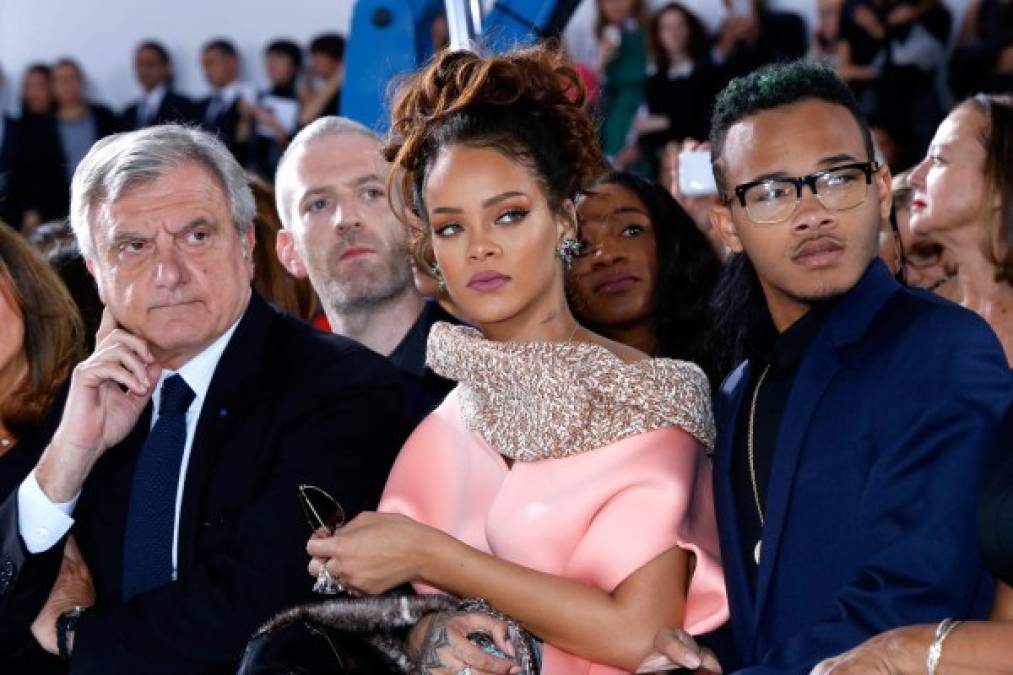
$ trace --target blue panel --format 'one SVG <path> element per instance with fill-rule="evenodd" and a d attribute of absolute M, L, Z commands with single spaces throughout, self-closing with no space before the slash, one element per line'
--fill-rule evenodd
<path fill-rule="evenodd" d="M 346 76 L 341 98 L 341 114 L 361 122 L 382 133 L 386 131 L 389 121 L 388 99 L 390 83 L 399 76 L 413 71 L 431 55 L 430 27 L 435 16 L 443 11 L 443 0 L 357 0 L 353 15 L 346 56 Z M 500 53 L 518 44 L 529 44 L 549 25 L 559 0 L 498 0 L 483 21 L 483 35 L 478 39 L 483 49 Z"/>
<path fill-rule="evenodd" d="M 388 124 L 387 96 L 389 83 L 399 75 L 413 71 L 418 65 L 423 46 L 421 39 L 429 40 L 429 23 L 419 26 L 416 17 L 434 16 L 442 4 L 439 0 L 358 0 L 354 10 L 346 58 L 346 76 L 341 98 L 341 114 L 384 133 Z"/>
<path fill-rule="evenodd" d="M 483 47 L 494 52 L 503 52 L 514 46 L 532 43 L 549 22 L 556 7 L 556 0 L 498 0 L 483 21 L 483 35 L 481 41 Z"/>

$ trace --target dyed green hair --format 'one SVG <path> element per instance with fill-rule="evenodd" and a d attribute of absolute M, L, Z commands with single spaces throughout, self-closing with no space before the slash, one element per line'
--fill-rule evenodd
<path fill-rule="evenodd" d="M 729 129 L 740 121 L 759 112 L 780 108 L 806 100 L 819 100 L 846 108 L 856 121 L 862 134 L 869 160 L 875 159 L 871 134 L 854 95 L 846 83 L 827 65 L 796 61 L 766 66 L 747 75 L 732 80 L 719 94 L 715 102 L 710 134 L 712 167 L 720 193 L 725 196 L 727 188 L 722 160 L 723 148 Z"/>

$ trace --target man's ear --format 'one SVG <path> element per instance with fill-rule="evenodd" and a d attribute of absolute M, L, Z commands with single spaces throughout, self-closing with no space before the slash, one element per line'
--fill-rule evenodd
<path fill-rule="evenodd" d="M 242 254 L 247 266 L 251 280 L 255 277 L 255 265 L 253 257 L 256 241 L 255 225 L 251 222 L 246 231 L 240 235 L 240 245 L 242 250 Z"/>
<path fill-rule="evenodd" d="M 711 225 L 719 235 L 727 248 L 736 253 L 742 253 L 744 248 L 737 232 L 737 226 L 732 216 L 732 206 L 729 204 L 724 204 L 718 203 L 711 207 L 709 214 L 709 218 Z"/>
<path fill-rule="evenodd" d="M 307 277 L 307 271 L 303 262 L 301 255 L 296 248 L 295 241 L 290 231 L 283 229 L 277 233 L 276 240 L 276 254 L 283 267 L 293 276 L 297 278 L 302 279 Z"/>
<path fill-rule="evenodd" d="M 889 219 L 893 201 L 892 180 L 892 176 L 889 169 L 886 165 L 882 165 L 880 169 L 872 176 L 877 188 L 881 221 L 885 221 Z"/>

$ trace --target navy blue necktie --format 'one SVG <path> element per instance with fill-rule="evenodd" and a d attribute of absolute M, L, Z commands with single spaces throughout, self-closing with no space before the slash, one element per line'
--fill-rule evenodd
<path fill-rule="evenodd" d="M 186 413 L 195 395 L 180 375 L 176 374 L 165 379 L 162 385 L 158 417 L 140 451 L 134 473 L 130 496 L 125 539 L 122 596 L 125 601 L 136 595 L 170 582 L 172 578 L 172 550 L 175 520 L 175 507 L 181 465 L 186 439 Z"/>

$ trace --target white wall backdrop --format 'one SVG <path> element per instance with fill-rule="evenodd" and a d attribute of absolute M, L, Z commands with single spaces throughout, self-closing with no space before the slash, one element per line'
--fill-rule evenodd
<path fill-rule="evenodd" d="M 8 110 L 14 106 L 25 66 L 37 61 L 49 62 L 66 55 L 80 61 L 88 77 L 90 96 L 120 109 L 140 92 L 133 75 L 133 47 L 141 41 L 152 37 L 164 43 L 174 59 L 177 89 L 191 96 L 206 96 L 208 89 L 199 66 L 199 49 L 207 40 L 220 36 L 231 38 L 242 53 L 243 78 L 259 85 L 264 82 L 261 50 L 272 39 L 285 37 L 304 45 L 316 34 L 327 31 L 348 32 L 353 0 L 0 0 L 0 67 L 6 79 L 5 98 L 0 101 Z"/>
<path fill-rule="evenodd" d="M 13 110 L 25 66 L 36 61 L 52 61 L 63 55 L 78 59 L 89 77 L 90 95 L 119 109 L 138 95 L 132 69 L 133 45 L 150 37 L 164 42 L 175 61 L 177 89 L 192 96 L 205 96 L 208 90 L 198 65 L 199 47 L 210 38 L 224 36 L 231 38 L 242 52 L 244 79 L 259 85 L 263 83 L 261 51 L 270 39 L 285 37 L 304 44 L 315 34 L 330 30 L 348 33 L 354 0 L 0 0 L 0 70 L 5 76 L 7 85 L 0 90 L 0 108 Z M 698 11 L 707 24 L 714 27 L 723 17 L 722 0 L 684 0 L 685 4 Z M 816 0 L 770 0 L 772 6 L 800 12 L 812 26 L 816 18 Z M 595 0 L 584 0 L 572 21 L 591 25 Z M 944 0 L 954 11 L 956 25 L 970 0 Z M 652 6 L 664 4 L 664 0 L 648 0 Z"/>

